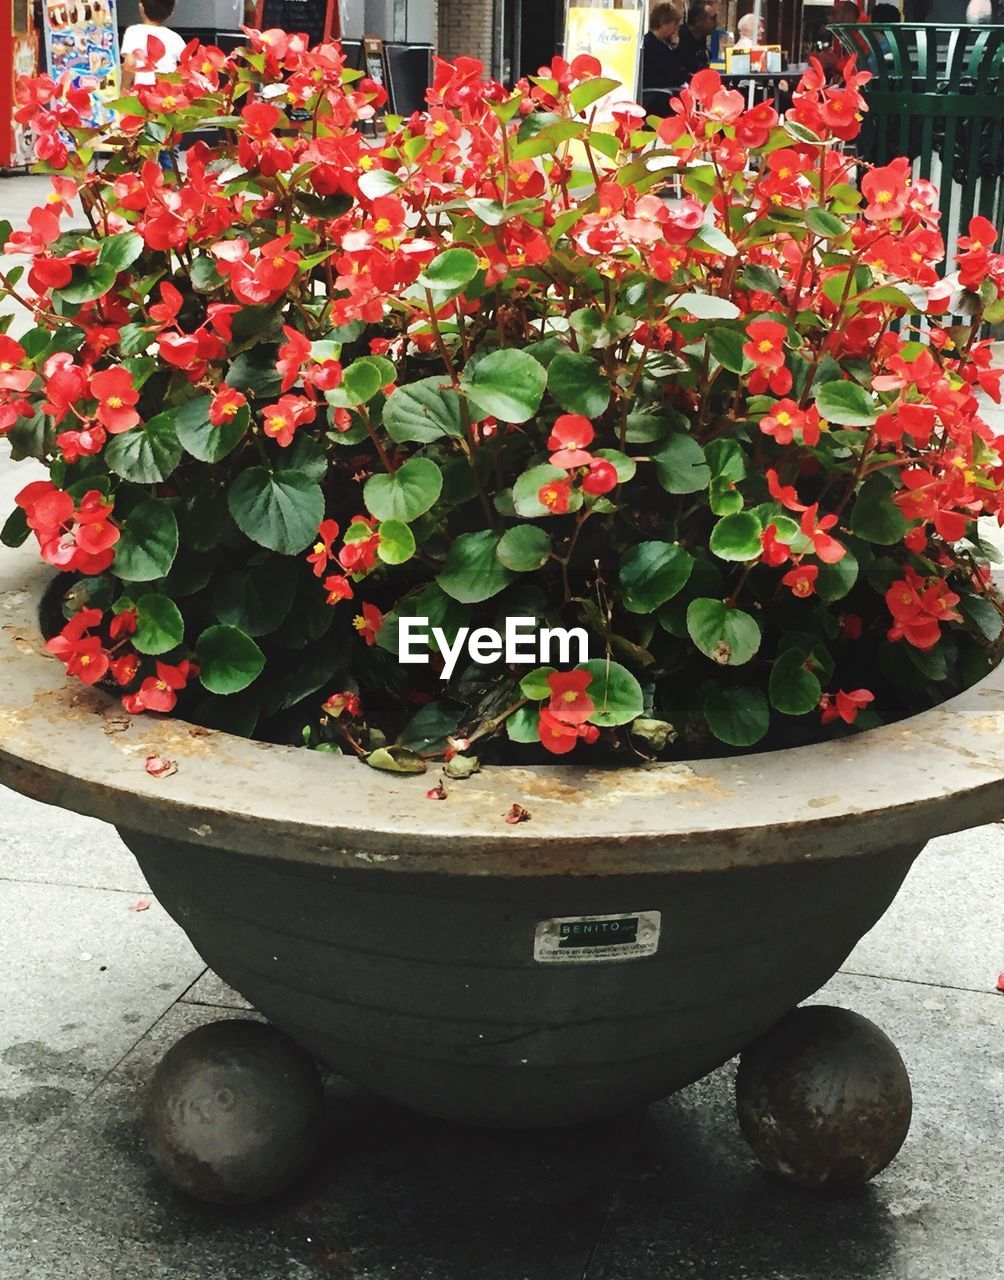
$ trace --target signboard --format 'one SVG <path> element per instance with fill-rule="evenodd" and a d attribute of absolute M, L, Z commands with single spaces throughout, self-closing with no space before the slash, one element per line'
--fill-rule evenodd
<path fill-rule="evenodd" d="M 56 81 L 68 74 L 75 86 L 91 89 L 91 113 L 85 123 L 99 127 L 114 118 L 105 103 L 117 97 L 120 69 L 120 61 L 114 0 L 43 0 L 43 15 L 48 74 Z"/>
<path fill-rule="evenodd" d="M 362 41 L 363 61 L 362 69 L 366 75 L 384 88 L 388 96 L 387 106 L 393 111 L 394 105 L 392 83 L 386 49 L 382 39 L 374 36 L 365 36 Z M 381 108 L 381 112 L 387 108 Z"/>
<path fill-rule="evenodd" d="M 564 50 L 564 56 L 569 63 L 582 54 L 590 54 L 600 60 L 602 76 L 619 81 L 622 87 L 597 102 L 597 121 L 612 119 L 612 107 L 618 102 L 637 102 L 640 88 L 639 70 L 646 15 L 646 9 L 613 9 L 571 5 L 567 8 Z"/>

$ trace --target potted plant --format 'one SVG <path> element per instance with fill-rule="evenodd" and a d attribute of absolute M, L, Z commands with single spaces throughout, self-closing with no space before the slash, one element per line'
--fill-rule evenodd
<path fill-rule="evenodd" d="M 843 147 L 860 127 L 862 73 L 830 86 L 813 64 L 783 121 L 702 71 L 654 130 L 588 57 L 555 63 L 510 93 L 468 59 L 437 65 L 427 113 L 379 121 L 383 90 L 345 67 L 341 49 L 268 31 L 231 56 L 192 42 L 177 71 L 118 103 L 115 125 L 81 128 L 76 90 L 43 78 L 21 82 L 18 117 L 33 127 L 55 194 L 5 246 L 31 262 L 2 286 L 32 313 L 33 328 L 0 341 L 0 427 L 16 456 L 38 458 L 49 474 L 24 485 L 2 533 L 7 555 L 0 751 L 4 780 L 28 792 L 115 821 L 159 895 L 210 964 L 312 1053 L 383 1093 L 438 1114 L 499 1123 L 557 1123 L 644 1102 L 698 1077 L 749 1044 L 828 978 L 887 905 L 929 836 L 1001 816 L 1001 748 L 985 732 L 1004 708 L 994 653 L 1002 618 L 977 520 L 1002 511 L 1000 444 L 980 415 L 980 391 L 998 400 L 1000 376 L 979 326 L 1000 312 L 1004 270 L 993 227 L 975 218 L 947 281 L 934 190 L 902 161 L 863 174 Z M 60 574 L 38 626 L 27 547 Z M 88 226 L 66 227 L 78 197 Z"/>

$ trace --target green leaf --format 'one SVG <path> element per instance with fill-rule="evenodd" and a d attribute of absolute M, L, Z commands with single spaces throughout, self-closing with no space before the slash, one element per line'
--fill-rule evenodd
<path fill-rule="evenodd" d="M 859 570 L 858 562 L 853 552 L 845 546 L 845 554 L 842 559 L 834 564 L 821 563 L 815 585 L 816 591 L 822 600 L 832 602 L 841 599 L 847 595 L 856 583 Z"/>
<path fill-rule="evenodd" d="M 418 285 L 430 290 L 454 292 L 461 290 L 477 275 L 479 269 L 478 256 L 469 249 L 457 247 L 448 249 L 436 256 L 425 268 L 418 278 Z"/>
<path fill-rule="evenodd" d="M 276 470 L 281 471 L 296 471 L 319 483 L 325 479 L 328 469 L 328 461 L 321 446 L 314 437 L 302 432 L 296 435 L 291 445 L 285 448 L 277 445 L 272 446 Z"/>
<path fill-rule="evenodd" d="M 209 419 L 209 408 L 211 401 L 210 396 L 200 396 L 186 402 L 174 414 L 174 425 L 178 440 L 187 452 L 200 461 L 213 463 L 221 460 L 229 454 L 246 433 L 250 419 L 247 406 L 241 406 L 231 419 L 220 426 L 214 426 Z"/>
<path fill-rule="evenodd" d="M 824 209 L 816 207 L 812 207 L 805 210 L 805 221 L 807 226 L 815 235 L 830 239 L 838 238 L 846 234 L 849 229 L 848 225 L 838 216 Z"/>
<path fill-rule="evenodd" d="M 986 598 L 979 596 L 963 596 L 959 605 L 960 610 L 967 619 L 976 626 L 986 639 L 993 642 L 998 639 L 1004 626 L 1004 621 L 998 609 Z"/>
<path fill-rule="evenodd" d="M 99 264 L 110 266 L 115 272 L 121 271 L 133 264 L 143 251 L 145 242 L 138 233 L 130 230 L 106 237 L 101 242 L 98 257 Z"/>
<path fill-rule="evenodd" d="M 475 603 L 491 598 L 504 588 L 513 579 L 514 573 L 500 562 L 497 554 L 500 538 L 490 530 L 459 535 L 449 549 L 444 568 L 435 580 L 445 593 L 461 603 Z"/>
<path fill-rule="evenodd" d="M 362 357 L 352 362 L 344 371 L 341 384 L 336 388 L 325 393 L 328 403 L 334 407 L 356 407 L 372 400 L 386 383 L 385 370 L 372 357 Z"/>
<path fill-rule="evenodd" d="M 722 560 L 741 562 L 753 560 L 761 555 L 762 547 L 760 539 L 762 528 L 757 517 L 749 511 L 723 516 L 716 524 L 712 531 L 709 545 L 713 553 Z"/>
<path fill-rule="evenodd" d="M 173 412 L 166 412 L 157 415 L 146 422 L 113 437 L 104 450 L 103 457 L 110 470 L 123 479 L 142 484 L 160 483 L 167 479 L 182 458 L 182 447 L 175 430 Z"/>
<path fill-rule="evenodd" d="M 211 292 L 224 283 L 224 278 L 218 270 L 214 259 L 205 253 L 195 257 L 190 270 L 190 276 L 193 288 L 198 292 Z"/>
<path fill-rule="evenodd" d="M 570 101 L 574 111 L 579 114 L 600 98 L 621 87 L 620 82 L 613 79 L 602 77 L 598 77 L 584 81 L 573 88 L 570 94 Z"/>
<path fill-rule="evenodd" d="M 690 292 L 673 299 L 670 310 L 683 310 L 700 320 L 732 320 L 738 318 L 741 313 L 739 307 L 732 301 L 719 295 L 696 292 Z"/>
<path fill-rule="evenodd" d="M 742 353 L 746 339 L 743 334 L 735 330 L 724 328 L 714 328 L 707 333 L 706 338 L 707 345 L 713 357 L 725 368 L 734 373 L 743 374 L 753 367 L 753 362 Z"/>
<path fill-rule="evenodd" d="M 809 713 L 818 706 L 822 692 L 818 677 L 806 666 L 807 658 L 805 652 L 800 648 L 795 647 L 786 650 L 777 657 L 772 667 L 768 689 L 771 706 L 783 714 L 796 716 Z"/>
<path fill-rule="evenodd" d="M 682 494 L 700 491 L 708 486 L 711 474 L 702 447 L 691 436 L 681 433 L 676 433 L 670 437 L 653 459 L 656 465 L 659 482 L 669 493 Z"/>
<path fill-rule="evenodd" d="M 304 550 L 315 538 L 318 526 L 324 515 L 324 499 L 320 486 L 301 473 L 293 471 L 271 472 L 259 465 L 241 472 L 230 486 L 227 497 L 228 507 L 237 525 L 246 536 L 258 544 L 283 555 L 295 555 Z"/>
<path fill-rule="evenodd" d="M 235 572 L 223 577 L 214 591 L 212 602 L 215 614 L 220 623 L 240 628 L 249 635 L 256 637 L 270 634 L 282 626 L 292 606 L 296 588 L 296 578 L 284 557 L 272 556 L 244 571 Z"/>
<path fill-rule="evenodd" d="M 463 434 L 460 398 L 444 377 L 433 377 L 397 387 L 386 400 L 383 412 L 383 424 L 392 438 L 398 442 L 416 442 L 427 443 L 445 436 L 460 438 Z"/>
<path fill-rule="evenodd" d="M 548 388 L 560 407 L 569 413 L 580 414 L 590 419 L 596 419 L 605 411 L 609 403 L 611 392 L 609 383 L 598 362 L 589 355 L 564 350 L 554 357 L 549 366 L 547 377 Z"/>
<path fill-rule="evenodd" d="M 654 612 L 680 591 L 687 582 L 694 564 L 693 557 L 674 542 L 647 541 L 631 547 L 621 559 L 619 574 L 623 605 L 629 612 L 646 614 Z"/>
<path fill-rule="evenodd" d="M 31 531 L 27 523 L 26 511 L 19 507 L 15 507 L 6 520 L 0 532 L 0 542 L 9 547 L 14 548 L 21 546 L 27 539 Z"/>
<path fill-rule="evenodd" d="M 705 686 L 703 702 L 703 712 L 708 725 L 715 737 L 731 746 L 742 747 L 752 746 L 765 735 L 769 726 L 770 713 L 766 698 L 760 690 L 752 688 L 726 688 L 719 685 Z"/>
<path fill-rule="evenodd" d="M 167 501 L 148 499 L 136 505 L 126 519 L 121 536 L 115 548 L 113 572 L 124 581 L 150 581 L 167 576 L 178 550 L 178 528 L 174 513 Z"/>
<path fill-rule="evenodd" d="M 457 703 L 439 699 L 420 708 L 400 733 L 398 744 L 417 752 L 427 752 L 445 749 L 448 737 L 457 731 L 464 711 Z"/>
<path fill-rule="evenodd" d="M 365 762 L 372 768 L 388 772 L 406 774 L 420 774 L 426 772 L 426 765 L 419 755 L 404 746 L 390 746 L 378 748 L 365 757 Z"/>
<path fill-rule="evenodd" d="M 892 500 L 894 489 L 883 477 L 877 475 L 867 479 L 857 495 L 850 517 L 850 527 L 855 534 L 867 541 L 881 545 L 892 545 L 899 543 L 909 528 L 909 524 L 899 507 Z"/>
<path fill-rule="evenodd" d="M 77 305 L 96 300 L 104 295 L 114 286 L 117 273 L 114 267 L 108 263 L 99 263 L 89 267 L 73 266 L 73 279 L 64 287 L 54 292 L 54 296 L 73 305 Z"/>
<path fill-rule="evenodd" d="M 737 255 L 738 251 L 735 245 L 723 232 L 714 226 L 704 225 L 689 243 L 689 247 L 700 249 L 702 248 L 726 257 L 732 257 Z"/>
<path fill-rule="evenodd" d="M 379 527 L 379 541 L 377 549 L 380 560 L 387 564 L 398 565 L 405 563 L 414 556 L 416 549 L 415 537 L 409 525 L 398 519 L 383 520 Z"/>
<path fill-rule="evenodd" d="M 723 601 L 709 598 L 697 598 L 688 605 L 686 620 L 688 633 L 695 644 L 708 658 L 721 665 L 741 665 L 749 661 L 758 651 L 761 641 L 761 631 L 755 619 L 741 610 L 727 606 Z"/>
<path fill-rule="evenodd" d="M 739 279 L 739 284 L 743 287 L 760 292 L 764 292 L 775 295 L 780 291 L 781 282 L 777 272 L 772 269 L 756 264 L 749 264 L 744 267 Z"/>
<path fill-rule="evenodd" d="M 364 501 L 371 514 L 381 521 L 391 519 L 410 522 L 416 519 L 434 506 L 442 491 L 443 479 L 439 466 L 429 459 L 417 457 L 407 460 L 393 475 L 377 474 L 368 479 L 363 490 Z"/>
<path fill-rule="evenodd" d="M 532 706 L 522 706 L 506 719 L 506 732 L 510 740 L 522 744 L 539 743 L 539 709 Z"/>
<path fill-rule="evenodd" d="M 555 667 L 547 666 L 534 669 L 520 680 L 520 690 L 525 697 L 538 701 L 542 701 L 550 698 L 551 692 L 548 682 L 548 678 L 555 673 Z"/>
<path fill-rule="evenodd" d="M 505 567 L 516 572 L 530 572 L 543 566 L 551 555 L 551 538 L 545 531 L 534 525 L 520 525 L 509 529 L 503 534 L 497 549 L 498 558 Z"/>
<path fill-rule="evenodd" d="M 155 656 L 165 653 L 182 643 L 184 635 L 184 621 L 178 608 L 168 596 L 157 593 L 148 593 L 141 597 L 136 603 L 137 629 L 132 638 L 132 644 L 140 653 Z"/>
<path fill-rule="evenodd" d="M 238 627 L 227 625 L 210 626 L 200 636 L 196 646 L 196 659 L 200 668 L 200 680 L 204 687 L 212 693 L 223 695 L 236 693 L 246 688 L 260 675 L 265 663 L 264 655 L 253 639 Z"/>
<path fill-rule="evenodd" d="M 513 504 L 517 513 L 526 518 L 537 518 L 554 514 L 549 508 L 540 502 L 538 496 L 540 489 L 546 485 L 567 480 L 567 473 L 563 470 L 547 464 L 541 464 L 522 473 L 518 478 L 512 490 Z M 581 490 L 573 489 L 570 497 L 569 512 L 580 509 L 583 500 Z"/>
<path fill-rule="evenodd" d="M 242 352 L 233 360 L 225 380 L 229 386 L 262 401 L 279 394 L 282 380 L 276 369 L 277 347 L 273 344 L 260 344 L 248 351 Z"/>
<path fill-rule="evenodd" d="M 596 708 L 589 721 L 599 727 L 611 727 L 631 722 L 644 713 L 644 698 L 642 688 L 634 675 L 618 663 L 603 659 L 595 659 L 579 665 L 590 673 L 592 679 L 587 689 L 588 696 L 593 700 Z"/>
<path fill-rule="evenodd" d="M 472 403 L 483 416 L 494 416 L 502 422 L 519 423 L 529 420 L 538 410 L 547 382 L 547 372 L 540 363 L 524 351 L 514 348 L 506 348 L 492 352 L 472 366 L 465 368 L 461 378 L 463 388 Z"/>
<path fill-rule="evenodd" d="M 868 392 L 856 383 L 845 379 L 823 383 L 815 389 L 814 396 L 815 402 L 821 416 L 831 422 L 846 426 L 868 426 L 874 423 L 879 415 L 879 411 Z"/>

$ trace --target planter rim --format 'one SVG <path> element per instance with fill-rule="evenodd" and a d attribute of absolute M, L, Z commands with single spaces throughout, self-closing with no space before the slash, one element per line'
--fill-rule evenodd
<path fill-rule="evenodd" d="M 449 784 L 446 802 L 425 796 L 435 778 L 383 774 L 345 757 L 252 741 L 167 718 L 129 717 L 113 697 L 68 678 L 61 664 L 45 653 L 37 617 L 38 601 L 52 574 L 28 547 L 0 550 L 0 781 L 34 798 L 142 832 L 287 861 L 395 871 L 509 876 L 634 874 L 713 870 L 863 854 L 1004 818 L 1004 663 L 965 693 L 917 716 L 849 738 L 762 754 L 624 768 L 489 766 L 467 781 Z M 176 762 L 177 773 L 156 779 L 144 770 L 148 754 Z M 515 801 L 531 812 L 530 820 L 509 826 L 503 816 Z"/>

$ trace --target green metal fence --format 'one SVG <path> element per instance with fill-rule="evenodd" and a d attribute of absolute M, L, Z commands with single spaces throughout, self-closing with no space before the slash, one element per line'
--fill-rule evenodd
<path fill-rule="evenodd" d="M 949 26 L 905 24 L 833 24 L 830 28 L 848 51 L 856 54 L 859 68 L 871 70 L 874 78 L 863 90 L 869 108 L 856 149 L 863 160 L 881 165 L 902 154 L 912 159 L 918 175 L 940 184 L 942 225 L 947 244 L 978 212 L 1000 227 L 1004 216 L 1004 25 Z M 869 57 L 865 57 L 860 42 L 868 45 Z"/>

